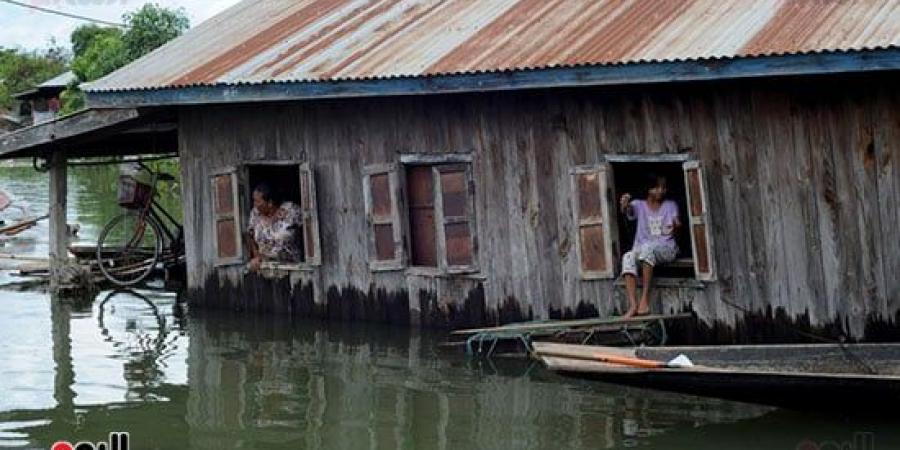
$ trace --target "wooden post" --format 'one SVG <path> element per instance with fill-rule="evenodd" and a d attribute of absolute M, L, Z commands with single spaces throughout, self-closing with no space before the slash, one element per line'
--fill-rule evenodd
<path fill-rule="evenodd" d="M 67 237 L 66 228 L 67 219 L 66 215 L 67 205 L 67 159 L 64 151 L 55 151 L 50 155 L 49 165 L 50 169 L 49 192 L 49 249 L 50 281 L 51 293 L 59 293 L 68 263 Z"/>

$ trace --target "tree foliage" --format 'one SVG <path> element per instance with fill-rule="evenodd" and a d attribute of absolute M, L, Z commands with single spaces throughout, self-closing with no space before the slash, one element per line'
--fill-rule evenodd
<path fill-rule="evenodd" d="M 94 41 L 100 39 L 107 37 L 122 38 L 123 32 L 120 28 L 101 26 L 94 24 L 81 25 L 71 34 L 70 39 L 73 54 L 76 58 L 83 55 Z"/>
<path fill-rule="evenodd" d="M 67 61 L 67 52 L 56 46 L 52 46 L 48 49 L 40 51 L 26 51 L 18 49 L 0 48 L 0 108 L 8 109 L 12 107 L 13 103 L 12 95 L 32 88 L 36 85 L 64 72 Z"/>
<path fill-rule="evenodd" d="M 127 13 L 123 17 L 126 27 L 125 31 L 112 27 L 103 27 L 95 25 L 84 25 L 74 31 L 71 38 L 75 58 L 71 67 L 81 81 L 92 81 L 98 79 L 157 48 L 186 31 L 191 26 L 183 9 L 168 9 L 155 4 L 146 4 L 137 10 Z"/>
<path fill-rule="evenodd" d="M 94 81 L 120 68 L 180 35 L 189 28 L 190 23 L 183 9 L 168 9 L 155 4 L 146 4 L 137 10 L 127 13 L 123 17 L 126 27 L 125 31 L 112 27 L 105 27 L 94 25 L 84 25 L 75 30 L 71 36 L 74 58 L 70 67 L 81 82 Z M 66 114 L 76 111 L 84 106 L 84 94 L 76 87 L 72 86 L 62 93 L 62 113 Z"/>
<path fill-rule="evenodd" d="M 126 13 L 123 18 L 128 28 L 123 37 L 129 60 L 134 60 L 141 57 L 184 33 L 190 26 L 190 22 L 183 8 L 173 9 L 164 8 L 156 4 L 146 4 L 134 12 Z"/>
<path fill-rule="evenodd" d="M 120 37 L 113 35 L 97 35 L 96 39 L 92 40 L 82 54 L 75 57 L 72 63 L 72 69 L 81 81 L 90 81 L 95 80 L 125 65 L 128 61 L 127 50 L 123 41 Z"/>

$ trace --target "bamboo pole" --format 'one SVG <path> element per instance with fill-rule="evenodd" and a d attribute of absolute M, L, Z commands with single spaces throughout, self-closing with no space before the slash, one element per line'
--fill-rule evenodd
<path fill-rule="evenodd" d="M 5 235 L 10 236 L 17 234 L 33 226 L 38 222 L 45 219 L 49 218 L 49 214 L 45 214 L 45 215 L 35 218 L 30 219 L 25 221 L 3 227 L 0 227 L 0 233 Z"/>

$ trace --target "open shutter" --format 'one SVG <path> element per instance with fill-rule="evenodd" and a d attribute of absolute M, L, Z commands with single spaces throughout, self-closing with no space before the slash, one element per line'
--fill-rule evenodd
<path fill-rule="evenodd" d="M 370 270 L 395 270 L 403 267 L 403 248 L 399 208 L 399 180 L 396 165 L 392 164 L 368 166 L 364 168 L 364 191 L 366 214 L 370 230 L 370 235 L 368 241 Z"/>
<path fill-rule="evenodd" d="M 215 239 L 215 259 L 216 265 L 226 265 L 244 263 L 244 257 L 239 194 L 240 190 L 238 173 L 236 169 L 230 169 L 211 176 L 211 190 L 213 199 L 213 235 Z"/>
<path fill-rule="evenodd" d="M 699 280 L 710 281 L 715 279 L 715 270 L 713 258 L 712 245 L 708 222 L 708 203 L 704 176 L 699 161 L 687 161 L 683 165 L 688 204 L 689 223 L 696 277 Z"/>
<path fill-rule="evenodd" d="M 300 198 L 300 207 L 302 215 L 303 225 L 303 233 L 305 258 L 304 259 L 307 264 L 317 266 L 322 264 L 319 225 L 317 208 L 315 174 L 308 162 L 300 165 L 299 170 Z"/>
<path fill-rule="evenodd" d="M 440 222 L 438 229 L 438 243 L 443 265 L 448 272 L 455 273 L 476 271 L 477 244 L 474 211 L 474 185 L 471 175 L 470 166 L 466 164 L 454 164 L 450 165 L 441 165 L 434 167 L 436 210 L 439 214 Z"/>
<path fill-rule="evenodd" d="M 579 260 L 580 274 L 583 279 L 609 279 L 614 278 L 614 268 L 612 250 L 609 207 L 606 194 L 608 189 L 608 169 L 605 165 L 578 167 L 573 172 L 573 179 L 575 198 L 575 222 L 577 226 L 577 253 Z"/>

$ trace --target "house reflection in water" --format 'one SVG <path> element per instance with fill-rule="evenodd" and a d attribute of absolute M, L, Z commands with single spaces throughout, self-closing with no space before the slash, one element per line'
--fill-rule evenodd
<path fill-rule="evenodd" d="M 172 294 L 119 294 L 102 296 L 82 309 L 41 297 L 9 295 L 17 314 L 8 319 L 0 318 L 0 342 L 9 343 L 13 334 L 24 342 L 44 342 L 28 346 L 8 346 L 7 366 L 0 366 L 0 445 L 47 449 L 57 440 L 98 442 L 114 431 L 128 431 L 135 448 L 553 448 L 610 448 L 636 444 L 650 449 L 700 425 L 730 423 L 764 414 L 769 408 L 650 392 L 562 379 L 525 360 L 474 362 L 457 355 L 437 355 L 440 336 L 392 327 L 293 321 L 279 316 L 182 315 Z M 50 320 L 37 314 L 43 308 L 52 308 Z M 722 427 L 703 427 L 711 433 Z M 52 344 L 43 336 L 52 335 Z"/>
<path fill-rule="evenodd" d="M 270 317 L 219 316 L 190 319 L 189 390 L 186 412 L 192 448 L 225 448 L 244 445 L 330 448 L 607 448 L 622 445 L 624 441 L 649 437 L 674 426 L 729 421 L 758 415 L 767 409 L 738 404 L 689 399 L 685 397 L 639 393 L 622 388 L 568 383 L 525 361 L 477 364 L 459 359 L 436 356 L 434 337 L 394 328 L 354 326 L 327 327 L 309 323 L 296 324 Z"/>

